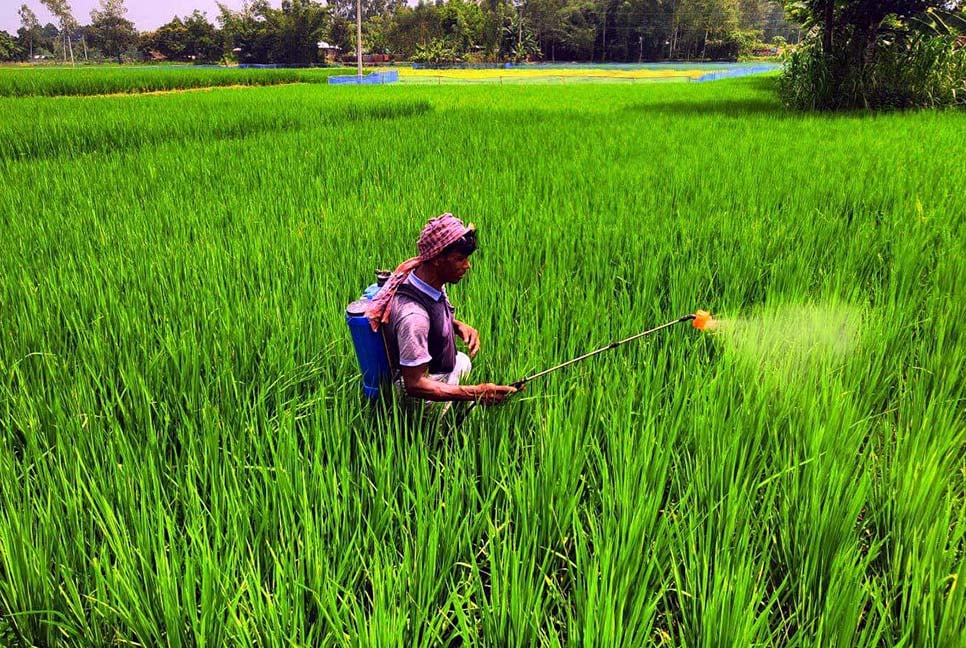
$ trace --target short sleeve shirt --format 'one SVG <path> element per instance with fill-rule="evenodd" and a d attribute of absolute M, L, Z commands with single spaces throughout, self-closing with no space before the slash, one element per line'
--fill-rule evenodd
<path fill-rule="evenodd" d="M 440 367 L 447 370 L 446 365 L 456 358 L 453 330 L 453 310 L 444 291 L 439 291 L 421 281 L 412 273 L 404 283 L 420 293 L 420 300 L 398 292 L 394 299 L 389 321 L 390 334 L 389 349 L 397 354 L 398 364 L 405 367 L 429 365 L 431 372 Z"/>
<path fill-rule="evenodd" d="M 429 350 L 428 339 L 430 328 L 430 319 L 425 309 L 416 302 L 405 301 L 390 313 L 390 317 L 393 321 L 399 352 L 399 365 L 407 367 L 419 366 L 429 363 L 432 359 Z"/>

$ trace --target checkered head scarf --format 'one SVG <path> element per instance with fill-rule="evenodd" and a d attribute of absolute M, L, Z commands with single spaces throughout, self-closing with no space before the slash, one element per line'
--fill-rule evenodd
<path fill-rule="evenodd" d="M 446 247 L 458 241 L 469 232 L 476 229 L 471 223 L 468 227 L 450 213 L 445 213 L 430 220 L 422 230 L 418 243 L 418 256 L 409 259 L 399 265 L 373 300 L 367 311 L 367 316 L 374 331 L 389 321 L 391 302 L 398 288 L 415 269 L 423 262 L 431 260 L 441 254 Z"/>

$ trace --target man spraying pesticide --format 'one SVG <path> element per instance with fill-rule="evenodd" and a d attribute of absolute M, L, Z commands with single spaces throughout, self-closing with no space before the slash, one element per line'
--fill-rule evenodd
<path fill-rule="evenodd" d="M 365 395 L 374 400 L 386 385 L 395 381 L 408 397 L 428 401 L 472 401 L 457 423 L 461 423 L 476 404 L 493 405 L 503 402 L 510 395 L 523 389 L 528 382 L 634 340 L 644 337 L 679 323 L 690 321 L 699 329 L 713 328 L 715 322 L 707 311 L 699 311 L 611 344 L 517 381 L 511 385 L 482 384 L 460 385 L 459 380 L 471 370 L 470 358 L 478 352 L 480 345 L 478 332 L 472 327 L 454 318 L 454 310 L 445 293 L 445 284 L 457 284 L 470 268 L 469 258 L 477 246 L 475 226 L 465 225 L 451 214 L 447 213 L 430 220 L 423 229 L 418 243 L 419 255 L 404 262 L 390 275 L 380 275 L 381 285 L 370 286 L 363 298 L 348 305 L 346 313 L 363 376 Z M 456 336 L 466 344 L 470 357 L 456 350 Z"/>
<path fill-rule="evenodd" d="M 394 381 L 409 398 L 436 402 L 468 401 L 490 405 L 498 404 L 519 388 L 490 383 L 463 385 L 458 382 L 471 371 L 471 359 L 480 349 L 479 334 L 475 328 L 454 318 L 454 309 L 446 295 L 445 284 L 457 284 L 471 267 L 469 258 L 477 248 L 476 230 L 447 212 L 427 222 L 417 244 L 419 255 L 402 263 L 368 301 L 364 298 L 349 305 L 347 316 L 360 365 L 363 370 L 365 393 L 375 399 L 380 388 Z M 457 351 L 455 341 L 457 337 L 466 345 L 469 355 Z"/>

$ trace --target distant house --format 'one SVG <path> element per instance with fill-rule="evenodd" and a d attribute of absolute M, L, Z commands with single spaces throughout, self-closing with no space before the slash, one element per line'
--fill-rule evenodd
<path fill-rule="evenodd" d="M 782 54 L 782 49 L 776 46 L 766 46 L 758 48 L 752 50 L 752 56 L 757 57 L 773 57 L 778 56 Z"/>
<path fill-rule="evenodd" d="M 319 52 L 325 62 L 332 62 L 336 61 L 342 48 L 328 43 L 324 41 L 320 41 L 317 43 Z"/>

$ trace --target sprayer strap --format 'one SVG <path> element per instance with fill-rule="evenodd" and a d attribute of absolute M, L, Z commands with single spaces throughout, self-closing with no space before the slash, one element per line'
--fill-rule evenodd
<path fill-rule="evenodd" d="M 383 343 L 384 349 L 390 368 L 390 384 L 395 383 L 400 378 L 401 372 L 398 363 L 394 359 L 390 351 L 390 348 L 386 334 L 387 324 L 382 324 L 379 328 L 380 335 Z"/>

